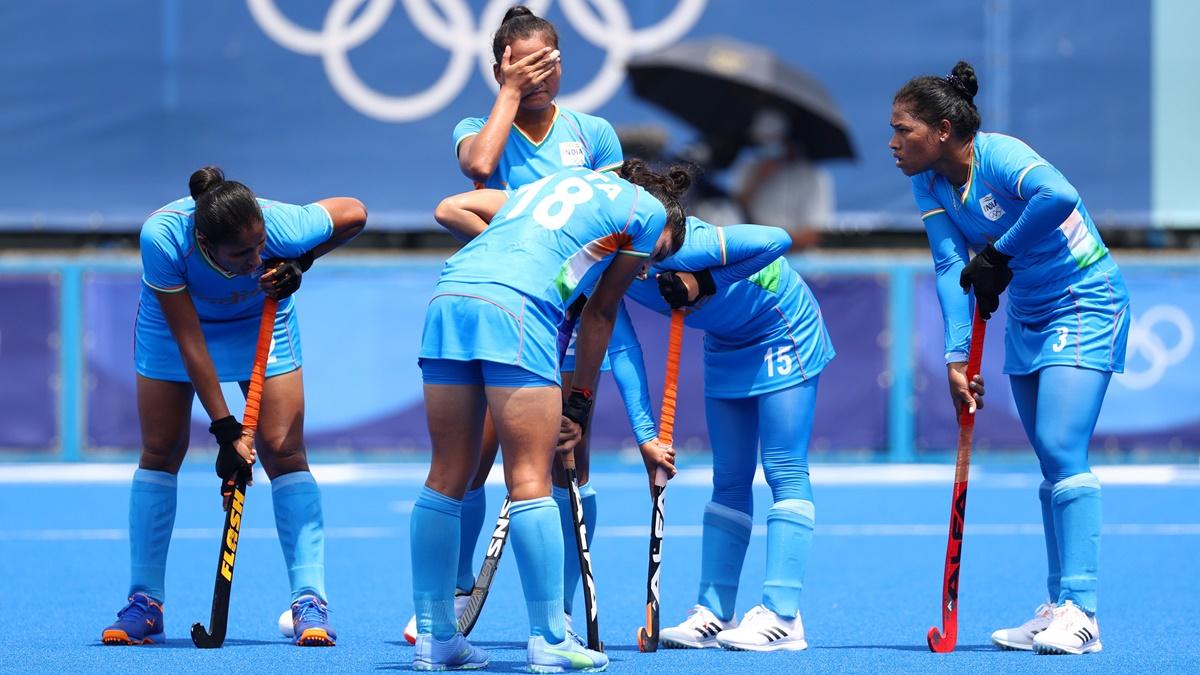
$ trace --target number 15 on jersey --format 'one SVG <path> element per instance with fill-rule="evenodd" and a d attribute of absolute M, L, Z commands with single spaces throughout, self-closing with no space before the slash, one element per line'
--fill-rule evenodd
<path fill-rule="evenodd" d="M 772 377 L 776 375 L 786 376 L 792 372 L 795 364 L 795 358 L 792 346 L 788 345 L 775 348 L 768 348 L 763 358 L 766 364 L 768 377 Z"/>

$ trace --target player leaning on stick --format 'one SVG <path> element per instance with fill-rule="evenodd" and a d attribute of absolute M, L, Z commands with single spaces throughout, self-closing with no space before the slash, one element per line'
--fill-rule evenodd
<path fill-rule="evenodd" d="M 453 135 L 456 156 L 463 173 L 479 187 L 516 189 L 568 166 L 581 166 L 598 171 L 616 170 L 624 159 L 617 135 L 607 120 L 560 107 L 554 102 L 559 90 L 561 71 L 557 33 L 553 24 L 519 5 L 509 9 L 493 38 L 494 75 L 501 88 L 489 116 L 465 118 L 455 127 Z M 625 402 L 637 442 L 643 446 L 654 441 L 655 431 L 651 407 L 637 389 L 646 382 L 641 349 L 622 305 L 602 370 L 611 370 Z M 484 485 L 498 452 L 498 440 L 489 416 L 485 423 L 480 465 L 463 500 L 460 556 L 456 586 L 456 614 L 461 614 L 474 583 L 474 550 L 487 515 Z M 590 483 L 586 436 L 576 451 L 580 488 L 588 538 L 592 538 L 596 522 L 596 493 Z M 564 562 L 565 604 L 568 633 L 573 633 L 569 614 L 580 579 L 578 557 L 573 547 L 568 547 Z M 555 501 L 560 505 L 564 535 L 573 542 L 573 524 L 564 478 L 556 475 Z M 574 357 L 570 355 L 564 369 L 564 389 L 569 390 Z M 405 638 L 411 643 L 416 641 L 415 615 L 405 629 Z"/>
<path fill-rule="evenodd" d="M 801 650 L 808 647 L 798 609 L 816 516 L 807 460 L 819 375 L 835 354 L 817 302 L 798 273 L 781 257 L 792 243 L 785 230 L 749 224 L 717 228 L 695 218 L 688 218 L 685 245 L 680 252 L 653 267 L 649 278 L 634 283 L 627 296 L 668 317 L 674 307 L 686 309 L 686 325 L 705 331 L 704 347 L 706 419 L 713 452 L 713 496 L 704 510 L 699 592 L 695 607 L 681 624 L 661 630 L 662 645 L 678 648 L 724 647 L 737 650 L 766 651 Z M 774 501 L 767 515 L 767 568 L 761 599 L 738 623 L 734 611 L 741 570 L 751 535 L 753 506 L 752 486 L 760 452 L 763 469 Z M 644 457 L 651 478 L 657 465 L 652 457 Z"/>
<path fill-rule="evenodd" d="M 190 195 L 154 211 L 142 227 L 140 239 L 144 281 L 135 328 L 135 355 L 142 450 L 130 497 L 131 580 L 128 603 L 101 636 L 105 644 L 162 643 L 165 564 L 176 512 L 177 474 L 189 446 L 192 400 L 197 395 L 212 421 L 210 428 L 218 443 L 217 473 L 226 480 L 255 462 L 257 442 L 272 489 L 277 529 L 291 584 L 293 628 L 297 645 L 333 645 L 337 638 L 328 620 L 324 582 L 324 540 L 320 492 L 308 468 L 303 438 L 304 405 L 300 340 L 294 302 L 290 299 L 313 260 L 352 239 L 366 224 L 366 207 L 354 198 L 331 198 L 301 207 L 257 198 L 243 183 L 226 180 L 219 169 L 208 166 L 191 174 Z M 264 295 L 281 298 L 266 374 L 257 439 L 242 435 L 241 424 L 230 413 L 219 384 L 224 381 L 249 382 Z"/>
<path fill-rule="evenodd" d="M 997 310 L 999 295 L 1008 289 L 1005 363 L 1018 413 L 1039 461 L 1044 480 L 1039 489 L 1048 561 L 1048 600 L 1025 625 L 993 632 L 992 641 L 1002 648 L 1076 654 L 1101 651 L 1096 613 L 1101 504 L 1100 484 L 1088 465 L 1088 446 L 1111 374 L 1123 371 L 1129 322 L 1129 300 L 1121 273 L 1110 256 L 1076 190 L 1062 174 L 1020 140 L 1000 134 L 979 132 L 980 118 L 973 100 L 979 86 L 972 66 L 960 61 L 948 77 L 921 76 L 906 83 L 895 96 L 891 117 L 893 153 L 898 167 L 912 179 L 912 189 L 931 243 L 945 328 L 946 357 L 951 394 L 956 406 L 970 397 L 964 373 L 971 326 L 970 287 L 984 319 Z M 968 261 L 968 246 L 979 252 Z"/>
<path fill-rule="evenodd" d="M 566 169 L 509 194 L 494 190 L 478 190 L 451 198 L 481 214 L 471 240 L 446 263 L 427 313 L 420 355 L 427 415 L 433 451 L 429 476 L 413 510 L 410 532 L 414 594 L 419 626 L 413 668 L 429 670 L 483 667 L 489 658 L 458 632 L 453 600 L 459 556 L 462 499 L 478 465 L 485 407 L 491 410 L 504 457 L 505 480 L 510 498 L 510 536 L 525 595 L 532 635 L 528 643 L 528 665 L 536 671 L 604 669 L 608 658 L 567 638 L 563 618 L 563 538 L 557 506 L 551 496 L 550 468 L 557 443 L 568 452 L 580 437 L 580 422 L 588 419 L 594 385 L 619 302 L 632 279 L 650 261 L 661 259 L 681 246 L 684 215 L 677 201 L 690 179 L 681 169 L 663 177 L 636 163 L 626 169 L 629 180 L 580 168 Z M 581 313 L 575 386 L 565 404 L 559 389 L 558 326 L 582 288 L 596 289 Z"/>

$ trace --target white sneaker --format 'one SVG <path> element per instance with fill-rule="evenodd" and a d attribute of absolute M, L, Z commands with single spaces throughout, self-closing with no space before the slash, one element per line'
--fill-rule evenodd
<path fill-rule="evenodd" d="M 726 649 L 764 652 L 779 651 L 799 651 L 807 648 L 802 622 L 799 614 L 789 620 L 784 618 L 760 604 L 748 611 L 738 627 L 720 632 L 716 637 L 717 642 Z"/>
<path fill-rule="evenodd" d="M 995 630 L 990 637 L 995 645 L 1004 650 L 1019 650 L 1028 651 L 1032 650 L 1035 636 L 1043 631 L 1050 625 L 1055 607 L 1054 603 L 1048 602 L 1040 605 L 1035 609 L 1035 616 L 1018 627 Z"/>
<path fill-rule="evenodd" d="M 460 589 L 456 589 L 455 593 L 454 604 L 455 614 L 456 618 L 461 618 L 470 599 L 470 591 L 464 591 Z M 415 644 L 417 639 L 417 633 L 416 616 L 414 614 L 406 625 L 404 632 L 404 638 L 410 644 Z"/>
<path fill-rule="evenodd" d="M 736 617 L 729 621 L 723 621 L 716 617 L 707 607 L 697 604 L 690 610 L 687 618 L 679 625 L 660 629 L 660 641 L 663 646 L 670 648 L 687 648 L 698 649 L 719 647 L 716 637 L 719 632 L 737 627 Z"/>
<path fill-rule="evenodd" d="M 486 668 L 490 660 L 489 653 L 473 645 L 460 633 L 456 633 L 452 637 L 444 642 L 434 639 L 432 635 L 422 635 L 418 637 L 413 655 L 412 668 L 417 671 L 474 670 Z"/>
<path fill-rule="evenodd" d="M 1048 627 L 1034 637 L 1033 650 L 1039 654 L 1070 654 L 1075 655 L 1100 652 L 1102 648 L 1098 623 L 1094 617 L 1090 617 L 1072 601 L 1068 600 L 1053 610 L 1053 617 Z"/>

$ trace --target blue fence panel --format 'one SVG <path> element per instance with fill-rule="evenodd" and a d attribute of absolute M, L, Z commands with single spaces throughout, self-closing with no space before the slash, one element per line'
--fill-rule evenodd
<path fill-rule="evenodd" d="M 0 264 L 0 447 L 9 452 L 55 454 L 69 460 L 111 451 L 127 452 L 139 446 L 133 354 L 133 327 L 140 283 L 134 259 L 116 262 L 39 259 Z M 812 451 L 840 456 L 884 456 L 897 461 L 937 455 L 953 447 L 955 425 L 945 386 L 941 321 L 928 264 L 923 257 L 831 259 L 811 256 L 796 259 L 820 304 L 838 355 L 822 376 Z M 341 258 L 322 261 L 297 298 L 305 348 L 306 438 L 312 449 L 370 454 L 428 448 L 417 354 L 426 304 L 441 263 L 433 258 Z M 1113 378 L 1093 443 L 1097 450 L 1195 451 L 1200 448 L 1200 411 L 1188 403 L 1200 395 L 1194 374 L 1200 371 L 1195 322 L 1200 313 L 1200 299 L 1192 292 L 1200 282 L 1196 259 L 1128 261 L 1123 267 L 1133 300 L 1127 372 Z M 990 404 L 979 418 L 975 444 L 980 450 L 1028 449 L 1002 373 L 1003 325 L 997 322 L 989 333 L 984 357 Z M 676 438 L 681 448 L 707 449 L 704 409 L 701 335 L 689 329 L 685 343 Z M 613 383 L 605 375 L 594 428 L 594 447 L 606 451 L 632 445 L 632 436 Z M 668 321 L 634 305 L 631 309 L 644 349 L 653 400 L 660 400 Z M 207 439 L 205 412 L 198 404 L 193 407 L 193 439 Z M 238 415 L 241 397 L 232 385 L 225 395 Z"/>
<path fill-rule="evenodd" d="M 59 285 L 57 276 L 41 274 L 0 277 L 0 409 L 0 453 L 12 455 L 28 453 L 47 454 L 57 451 L 60 436 L 58 398 L 60 383 Z"/>

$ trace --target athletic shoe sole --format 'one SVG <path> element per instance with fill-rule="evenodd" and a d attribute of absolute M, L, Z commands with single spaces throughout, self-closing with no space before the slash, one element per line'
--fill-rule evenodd
<path fill-rule="evenodd" d="M 1034 646 L 1030 643 L 1020 643 L 1007 641 L 992 637 L 991 639 L 994 645 L 998 647 L 999 649 L 1007 651 L 1032 651 Z"/>
<path fill-rule="evenodd" d="M 1102 651 L 1102 644 L 1097 640 L 1090 643 L 1086 643 L 1079 648 L 1074 648 L 1056 645 L 1052 645 L 1041 643 L 1035 643 L 1033 647 L 1034 652 L 1041 655 L 1080 655 L 1088 653 L 1097 653 Z"/>
<path fill-rule="evenodd" d="M 727 650 L 738 651 L 764 652 L 787 651 L 799 651 L 806 650 L 808 646 L 806 640 L 792 640 L 780 641 L 763 645 L 747 644 L 738 644 L 731 642 L 718 640 L 721 646 Z"/>
<path fill-rule="evenodd" d="M 335 640 L 331 638 L 325 630 L 320 628 L 310 628 L 303 631 L 301 635 L 294 643 L 299 646 L 317 646 L 330 647 L 335 646 Z"/>
<path fill-rule="evenodd" d="M 141 640 L 135 640 L 129 637 L 125 630 L 114 629 L 104 630 L 102 637 L 102 643 L 111 646 L 129 646 L 153 644 L 160 644 L 165 642 L 164 633 L 161 633 L 147 636 Z"/>
<path fill-rule="evenodd" d="M 413 670 L 422 671 L 439 671 L 476 670 L 486 668 L 490 661 L 485 661 L 481 663 L 471 663 L 453 666 L 449 665 L 415 660 L 412 665 Z"/>
<path fill-rule="evenodd" d="M 596 668 L 596 667 L 580 669 L 570 669 L 559 666 L 555 666 L 528 664 L 527 666 L 528 672 L 539 673 L 553 673 L 576 672 L 602 672 L 606 670 L 607 666 Z"/>
<path fill-rule="evenodd" d="M 660 637 L 660 643 L 667 648 L 676 649 L 696 649 L 719 648 L 720 646 L 715 639 L 702 642 L 693 642 L 668 638 L 664 637 Z"/>

